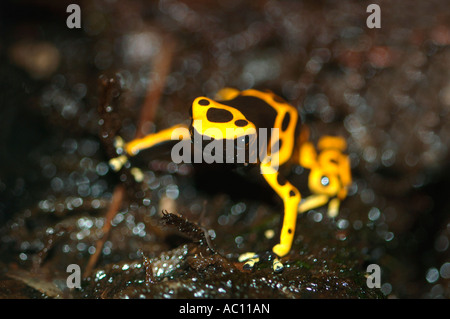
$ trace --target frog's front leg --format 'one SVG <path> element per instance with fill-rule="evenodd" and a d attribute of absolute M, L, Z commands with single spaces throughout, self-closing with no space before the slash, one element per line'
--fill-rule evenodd
<path fill-rule="evenodd" d="M 298 205 L 301 199 L 300 192 L 290 183 L 269 163 L 261 163 L 261 173 L 271 187 L 280 197 L 283 201 L 284 205 L 284 214 L 282 227 L 280 237 L 280 242 L 271 249 L 275 255 L 280 258 L 288 254 L 291 248 L 294 236 L 296 225 Z M 280 272 L 284 267 L 277 257 L 273 259 L 273 268 L 275 272 Z M 250 257 L 248 262 L 243 266 L 249 268 L 251 268 L 255 263 L 255 257 Z"/>
<path fill-rule="evenodd" d="M 264 178 L 280 197 L 283 201 L 284 205 L 284 215 L 282 228 L 280 238 L 280 243 L 273 247 L 273 251 L 277 256 L 282 257 L 286 255 L 290 250 L 293 240 L 295 229 L 296 227 L 297 211 L 301 198 L 300 192 L 290 183 L 273 167 L 270 164 L 264 163 L 261 166 L 261 171 Z"/>
<path fill-rule="evenodd" d="M 190 139 L 189 127 L 183 124 L 179 124 L 155 133 L 147 135 L 142 138 L 135 139 L 127 143 L 126 143 L 119 137 L 116 138 L 115 143 L 115 147 L 119 156 L 111 159 L 109 162 L 114 171 L 119 171 L 128 161 L 128 157 L 137 155 L 141 150 L 148 149 L 158 144 L 174 140 L 186 139 Z M 137 177 L 143 176 L 138 168 L 132 168 L 131 171 L 135 178 L 135 179 L 139 181 Z"/>

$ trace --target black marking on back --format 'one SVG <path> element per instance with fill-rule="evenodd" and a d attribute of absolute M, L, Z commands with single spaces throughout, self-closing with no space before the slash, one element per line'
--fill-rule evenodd
<path fill-rule="evenodd" d="M 240 127 L 244 127 L 249 124 L 248 123 L 246 120 L 245 120 L 237 120 L 235 123 L 236 126 Z"/>
<path fill-rule="evenodd" d="M 269 104 L 263 100 L 252 96 L 244 96 L 240 95 L 235 98 L 231 100 L 225 101 L 221 101 L 220 103 L 234 108 L 238 110 L 250 121 L 255 125 L 256 129 L 263 128 L 268 128 L 268 134 L 270 134 L 270 129 L 274 127 L 275 120 L 277 115 L 277 111 Z"/>
<path fill-rule="evenodd" d="M 198 101 L 198 104 L 204 106 L 206 106 L 210 104 L 210 103 L 209 101 L 205 99 L 202 99 Z"/>
<path fill-rule="evenodd" d="M 281 186 L 285 185 L 287 182 L 286 178 L 281 174 L 278 174 L 277 177 L 277 183 Z"/>
<path fill-rule="evenodd" d="M 290 113 L 288 112 L 286 112 L 282 122 L 281 129 L 282 131 L 286 131 L 287 127 L 288 128 L 290 121 Z"/>
<path fill-rule="evenodd" d="M 233 119 L 233 115 L 227 110 L 212 107 L 207 110 L 206 116 L 208 120 L 208 121 L 216 123 L 225 123 L 230 121 Z"/>

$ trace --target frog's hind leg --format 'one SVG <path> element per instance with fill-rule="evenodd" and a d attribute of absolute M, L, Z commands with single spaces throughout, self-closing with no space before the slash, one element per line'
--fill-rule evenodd
<path fill-rule="evenodd" d="M 217 101 L 224 101 L 233 99 L 239 95 L 240 93 L 240 91 L 234 88 L 226 87 L 224 88 L 223 88 L 217 92 L 214 98 Z"/>
<path fill-rule="evenodd" d="M 299 205 L 298 210 L 299 213 L 303 213 L 312 209 L 325 205 L 329 202 L 329 198 L 327 195 L 321 194 L 313 194 L 301 201 Z"/>

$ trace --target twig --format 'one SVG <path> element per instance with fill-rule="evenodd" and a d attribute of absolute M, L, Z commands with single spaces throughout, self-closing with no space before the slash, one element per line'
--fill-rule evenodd
<path fill-rule="evenodd" d="M 113 145 L 113 141 L 120 127 L 120 120 L 114 108 L 117 104 L 121 93 L 121 89 L 117 77 L 110 77 L 102 76 L 100 79 L 101 90 L 100 101 L 98 108 L 98 113 L 101 119 L 99 132 L 99 136 L 109 157 L 115 156 L 115 150 Z M 91 273 L 96 264 L 108 236 L 111 225 L 111 221 L 117 213 L 121 206 L 125 191 L 124 185 L 117 185 L 113 193 L 111 203 L 105 217 L 105 223 L 102 229 L 103 233 L 102 238 L 97 241 L 96 246 L 96 250 L 94 254 L 90 256 L 88 263 L 83 274 L 84 278 L 88 277 Z"/>
<path fill-rule="evenodd" d="M 120 184 L 115 187 L 112 198 L 112 201 L 106 214 L 105 221 L 102 230 L 103 236 L 97 241 L 95 253 L 91 256 L 86 267 L 84 274 L 85 278 L 91 274 L 92 270 L 95 266 L 103 248 L 103 246 L 107 239 L 111 228 L 111 222 L 119 210 L 122 203 L 125 192 L 125 188 L 123 184 Z"/>
<path fill-rule="evenodd" d="M 156 282 L 156 279 L 153 273 L 152 264 L 151 260 L 148 258 L 142 253 L 143 263 L 145 269 L 146 277 L 145 281 L 146 285 L 152 284 Z"/>
<path fill-rule="evenodd" d="M 146 123 L 154 121 L 155 115 L 158 108 L 160 99 L 166 82 L 166 78 L 170 71 L 175 44 L 174 40 L 168 36 L 165 36 L 162 41 L 161 50 L 154 62 L 154 68 L 150 74 L 150 78 L 148 82 L 147 93 L 141 110 L 135 138 L 139 138 L 149 133 L 145 131 Z"/>
<path fill-rule="evenodd" d="M 172 39 L 166 36 L 161 47 L 163 47 L 154 64 L 156 66 L 151 74 L 155 75 L 149 79 L 149 85 L 144 103 L 142 107 L 136 132 L 135 139 L 145 135 L 145 123 L 153 121 L 156 113 L 164 86 L 166 78 L 170 70 L 175 43 Z M 102 229 L 103 233 L 102 238 L 97 241 L 95 253 L 90 257 L 84 273 L 85 278 L 90 275 L 97 262 L 103 248 L 103 246 L 107 239 L 111 228 L 111 222 L 119 210 L 123 200 L 125 192 L 125 188 L 122 184 L 115 187 L 111 204 L 106 214 L 105 223 Z M 99 115 L 105 115 L 105 108 L 110 108 L 113 100 L 118 98 L 117 87 L 117 79 L 110 79 L 109 83 L 103 79 L 103 93 L 102 100 L 99 107 Z M 107 149 L 111 147 L 111 140 L 116 134 L 106 130 L 111 129 L 106 126 L 106 119 L 103 117 L 104 123 L 101 132 L 101 137 L 107 145 Z M 111 109 L 107 112 L 110 113 Z"/>

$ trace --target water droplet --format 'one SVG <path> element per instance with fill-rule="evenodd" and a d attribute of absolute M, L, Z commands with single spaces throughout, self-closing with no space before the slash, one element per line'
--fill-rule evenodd
<path fill-rule="evenodd" d="M 450 262 L 445 262 L 440 268 L 440 274 L 442 278 L 449 279 L 450 277 Z"/>
<path fill-rule="evenodd" d="M 439 278 L 439 271 L 435 268 L 433 267 L 429 269 L 428 270 L 426 274 L 426 279 L 429 283 L 433 283 L 437 281 Z"/>
<path fill-rule="evenodd" d="M 379 219 L 379 218 L 381 214 L 379 209 L 375 207 L 372 207 L 369 212 L 368 214 L 368 218 L 372 221 L 376 221 L 375 220 Z"/>

